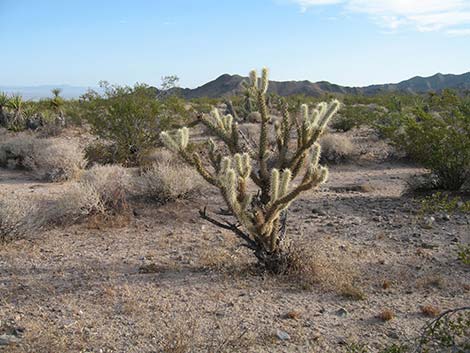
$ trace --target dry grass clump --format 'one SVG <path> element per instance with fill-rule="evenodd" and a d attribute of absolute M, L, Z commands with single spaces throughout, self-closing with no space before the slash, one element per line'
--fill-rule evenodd
<path fill-rule="evenodd" d="M 37 178 L 49 181 L 61 181 L 75 179 L 86 165 L 83 152 L 79 146 L 71 140 L 67 140 L 58 138 L 48 139 L 39 139 L 27 134 L 19 134 L 10 137 L 0 144 L 0 166 L 8 167 L 14 169 L 24 169 L 33 171 Z"/>
<path fill-rule="evenodd" d="M 356 286 L 352 283 L 345 283 L 341 285 L 339 289 L 339 293 L 344 297 L 351 300 L 355 300 L 357 301 L 366 299 L 366 295 L 360 287 Z"/>
<path fill-rule="evenodd" d="M 119 165 L 96 165 L 84 172 L 80 179 L 80 183 L 85 184 L 93 188 L 98 194 L 103 204 L 108 211 L 112 211 L 118 213 L 128 209 L 128 198 L 133 190 L 133 182 L 131 174 L 129 170 Z"/>
<path fill-rule="evenodd" d="M 291 249 L 288 253 L 286 261 L 286 269 L 285 273 L 296 283 L 300 284 L 301 288 L 306 289 L 310 289 L 317 284 L 324 289 L 333 291 L 345 297 L 356 300 L 360 300 L 366 298 L 361 289 L 354 284 L 356 274 L 352 272 L 351 267 L 343 260 L 339 261 L 331 257 L 327 257 L 324 252 L 318 250 L 314 251 L 299 246 Z"/>
<path fill-rule="evenodd" d="M 82 221 L 91 216 L 90 222 L 94 222 L 96 227 L 102 224 L 111 224 L 110 220 L 115 225 L 127 223 L 129 210 L 127 199 L 131 191 L 131 176 L 127 170 L 119 166 L 96 166 L 84 173 L 80 182 L 65 183 L 58 194 L 32 198 L 28 195 L 7 193 L 0 193 L 0 240 L 9 240 L 21 237 L 40 230 L 45 227 L 56 225 L 71 225 Z M 119 220 L 116 216 L 120 216 Z"/>
<path fill-rule="evenodd" d="M 50 139 L 48 140 L 39 140 L 35 143 L 32 156 L 26 160 L 25 166 L 30 169 L 41 179 L 51 181 L 62 181 L 76 179 L 86 164 L 83 152 L 78 145 L 68 140 L 58 139 Z"/>
<path fill-rule="evenodd" d="M 25 234 L 31 233 L 35 230 L 40 227 L 39 219 L 36 216 L 39 210 L 37 203 L 31 201 L 31 197 L 23 197 L 20 195 L 14 194 L 0 193 L 0 241 L 10 240 L 14 238 L 22 236 Z"/>
<path fill-rule="evenodd" d="M 441 312 L 441 310 L 439 308 L 432 305 L 428 305 L 421 307 L 421 312 L 424 316 L 429 317 L 437 317 Z"/>
<path fill-rule="evenodd" d="M 385 309 L 377 315 L 377 318 L 384 322 L 390 321 L 391 320 L 395 318 L 395 315 L 393 311 L 389 309 Z"/>
<path fill-rule="evenodd" d="M 166 151 L 160 153 L 155 162 L 146 169 L 142 171 L 140 176 L 137 181 L 136 189 L 138 194 L 142 196 L 156 201 L 160 203 L 164 203 L 176 200 L 182 198 L 187 198 L 199 190 L 203 184 L 200 176 L 194 170 L 183 164 L 175 157 Z"/>
<path fill-rule="evenodd" d="M 206 269 L 215 270 L 219 270 L 228 269 L 231 267 L 235 266 L 236 261 L 235 260 L 235 256 L 228 250 L 223 248 L 217 247 L 212 247 L 209 249 L 204 249 L 199 258 L 199 263 L 202 268 Z"/>
<path fill-rule="evenodd" d="M 63 190 L 57 199 L 53 200 L 43 200 L 41 206 L 42 211 L 40 217 L 42 218 L 41 223 L 47 225 L 68 225 L 76 223 L 84 219 L 89 215 L 103 213 L 106 211 L 100 195 L 94 187 L 85 183 L 74 182 L 69 184 Z"/>
<path fill-rule="evenodd" d="M 343 135 L 339 134 L 327 134 L 321 138 L 320 143 L 322 147 L 322 152 L 321 156 L 322 162 L 338 163 L 350 160 L 355 156 L 356 148 L 351 140 L 347 137 Z"/>

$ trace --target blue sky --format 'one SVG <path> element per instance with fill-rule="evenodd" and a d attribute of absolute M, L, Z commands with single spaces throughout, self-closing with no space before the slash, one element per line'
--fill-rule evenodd
<path fill-rule="evenodd" d="M 270 67 L 272 80 L 324 80 L 345 85 L 364 85 L 376 83 L 395 82 L 417 75 L 426 76 L 436 73 L 461 73 L 470 71 L 470 0 L 195 0 L 40 0 L 0 0 L 0 40 L 2 44 L 0 85 L 68 84 L 93 87 L 100 79 L 121 84 L 141 82 L 157 85 L 163 75 L 177 74 L 183 87 L 196 87 L 224 73 L 246 74 L 252 68 Z"/>

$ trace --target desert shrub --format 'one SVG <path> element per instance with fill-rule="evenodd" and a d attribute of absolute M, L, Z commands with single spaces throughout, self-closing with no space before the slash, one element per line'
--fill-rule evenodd
<path fill-rule="evenodd" d="M 426 325 L 421 331 L 420 336 L 404 344 L 398 345 L 394 344 L 385 348 L 380 351 L 382 353 L 449 353 L 465 353 L 470 351 L 470 307 L 463 307 L 445 311 L 429 322 Z M 359 344 L 351 344 L 346 351 L 349 352 L 366 353 L 370 352 L 366 345 Z"/>
<path fill-rule="evenodd" d="M 28 196 L 28 197 L 16 194 L 2 192 L 0 195 L 0 241 L 4 241 L 9 240 L 31 233 L 40 227 L 40 223 L 36 216 L 39 210 L 37 203 Z"/>
<path fill-rule="evenodd" d="M 96 164 L 104 165 L 109 164 L 113 164 L 118 158 L 116 157 L 117 153 L 116 145 L 112 143 L 108 143 L 101 141 L 95 141 L 86 146 L 84 151 L 86 160 L 87 160 L 88 166 L 92 166 Z"/>
<path fill-rule="evenodd" d="M 30 135 L 23 134 L 19 134 L 14 136 L 8 136 L 0 142 L 0 166 L 4 167 L 15 168 L 25 168 L 24 164 L 25 158 L 33 154 L 33 150 L 34 138 Z"/>
<path fill-rule="evenodd" d="M 189 129 L 185 127 L 175 132 L 163 132 L 160 136 L 165 146 L 177 154 L 209 183 L 219 189 L 223 198 L 236 222 L 220 221 L 209 216 L 205 210 L 199 211 L 203 218 L 220 227 L 233 231 L 255 255 L 260 265 L 274 273 L 281 273 L 288 258 L 288 247 L 286 222 L 287 210 L 290 204 L 303 192 L 317 187 L 326 181 L 328 174 L 327 169 L 319 164 L 321 148 L 318 141 L 330 119 L 340 107 L 340 103 L 335 99 L 330 103 L 321 103 L 311 112 L 306 104 L 301 106 L 301 119 L 294 121 L 290 116 L 288 108 L 285 104 L 282 110 L 282 118 L 271 126 L 268 111 L 268 98 L 266 94 L 268 86 L 268 70 L 263 68 L 261 80 L 255 71 L 250 72 L 250 83 L 247 87 L 251 96 L 255 97 L 258 109 L 261 116 L 259 142 L 256 151 L 240 137 L 237 124 L 230 115 L 223 116 L 215 109 L 210 116 L 202 116 L 200 121 L 213 135 L 219 138 L 225 146 L 225 150 L 219 150 L 213 139 L 207 139 L 207 164 L 202 161 L 199 153 L 189 151 Z M 297 128 L 297 142 L 292 149 L 291 132 Z M 269 143 L 268 134 L 270 129 L 274 129 L 275 145 Z M 256 193 L 248 187 L 249 183 L 256 186 Z M 299 176 L 299 184 L 290 182 Z"/>
<path fill-rule="evenodd" d="M 35 144 L 32 156 L 25 159 L 25 167 L 33 171 L 39 178 L 50 181 L 59 181 L 70 180 L 78 177 L 80 173 L 86 164 L 83 152 L 79 146 L 71 141 L 60 139 L 36 140 L 37 144 Z"/>
<path fill-rule="evenodd" d="M 321 158 L 323 162 L 327 162 L 338 163 L 352 159 L 355 153 L 356 149 L 352 141 L 346 136 L 338 134 L 326 134 L 321 138 L 320 143 L 322 149 L 322 153 Z"/>
<path fill-rule="evenodd" d="M 468 177 L 470 168 L 470 114 L 465 114 L 459 111 L 436 113 L 428 113 L 418 107 L 411 113 L 400 114 L 397 126 L 389 136 L 397 147 L 402 149 L 413 159 L 432 171 L 438 179 L 438 186 L 444 189 L 455 190 L 459 189 Z"/>
<path fill-rule="evenodd" d="M 58 139 L 38 139 L 30 135 L 24 134 L 19 134 L 0 144 L 0 166 L 5 166 L 13 168 L 20 168 L 32 171 L 40 179 L 51 181 L 60 181 L 73 179 L 77 177 L 86 164 L 83 152 L 77 144 L 70 140 Z"/>
<path fill-rule="evenodd" d="M 470 201 L 463 202 L 459 196 L 452 197 L 449 195 L 441 192 L 437 192 L 425 197 L 420 200 L 420 206 L 418 214 L 422 215 L 430 213 L 443 212 L 450 213 L 459 212 L 463 212 L 465 213 L 470 212 Z"/>
<path fill-rule="evenodd" d="M 65 185 L 66 186 L 55 199 L 49 200 L 41 200 L 40 207 L 42 211 L 37 217 L 40 218 L 40 224 L 47 225 L 70 225 L 81 221 L 90 215 L 101 213 L 105 211 L 103 203 L 99 193 L 94 187 L 86 183 L 74 182 Z"/>
<path fill-rule="evenodd" d="M 80 222 L 91 216 L 117 215 L 127 211 L 127 197 L 130 192 L 129 183 L 130 176 L 124 168 L 116 166 L 108 166 L 104 167 L 96 167 L 86 173 L 80 182 L 65 183 L 58 194 L 34 197 L 24 194 L 0 193 L 0 241 L 10 240 L 33 234 L 52 226 L 69 225 Z"/>
<path fill-rule="evenodd" d="M 290 282 L 295 283 L 302 289 L 309 290 L 317 286 L 327 291 L 331 291 L 337 293 L 345 298 L 355 300 L 362 300 L 366 298 L 361 288 L 353 284 L 358 275 L 352 271 L 352 267 L 347 261 L 335 259 L 331 255 L 327 256 L 317 248 L 295 246 L 295 244 L 291 244 L 286 253 L 283 264 L 284 268 L 282 272 L 286 275 Z"/>
<path fill-rule="evenodd" d="M 149 151 L 143 159 L 143 164 L 140 168 L 146 169 L 146 167 L 151 166 L 154 164 L 169 163 L 174 163 L 180 165 L 181 165 L 181 161 L 177 158 L 175 158 L 174 154 L 167 150 L 168 149 L 160 148 L 156 148 L 150 151 Z"/>
<path fill-rule="evenodd" d="M 158 154 L 155 162 L 143 171 L 138 179 L 137 184 L 138 194 L 161 203 L 165 203 L 171 201 L 182 198 L 186 198 L 192 195 L 200 189 L 202 185 L 202 181 L 199 175 L 191 168 L 183 164 L 167 151 L 163 151 Z"/>
<path fill-rule="evenodd" d="M 82 97 L 82 103 L 83 117 L 91 124 L 93 132 L 102 139 L 109 142 L 113 145 L 112 162 L 132 166 L 138 165 L 142 156 L 150 149 L 158 145 L 158 136 L 159 132 L 172 126 L 186 122 L 190 114 L 186 108 L 183 100 L 173 95 L 166 96 L 160 99 L 155 90 L 144 84 L 137 84 L 133 87 L 124 86 L 124 87 L 110 85 L 106 82 L 101 82 L 104 92 L 103 96 L 95 92 L 90 92 Z"/>
<path fill-rule="evenodd" d="M 108 211 L 119 212 L 124 212 L 128 207 L 128 199 L 133 189 L 133 181 L 129 170 L 118 165 L 97 165 L 84 172 L 80 179 L 80 183 L 82 183 L 93 188 L 98 194 L 103 205 Z"/>
<path fill-rule="evenodd" d="M 385 109 L 374 104 L 367 105 L 358 104 L 354 105 L 346 105 L 342 107 L 340 114 L 336 115 L 332 121 L 330 125 L 332 129 L 340 131 L 346 132 L 354 128 L 358 128 L 364 125 L 373 126 L 385 113 Z"/>
<path fill-rule="evenodd" d="M 464 353 L 470 351 L 470 307 L 466 307 L 462 308 L 454 309 L 441 313 L 438 317 L 427 324 L 423 331 L 421 336 L 418 341 L 416 352 L 424 352 L 428 353 L 437 352 L 451 352 Z"/>
<path fill-rule="evenodd" d="M 130 165 L 138 164 L 141 153 L 154 145 L 158 135 L 158 114 L 160 110 L 160 105 L 155 96 L 146 86 L 138 85 L 134 87 L 121 87 L 104 84 L 105 94 L 102 96 L 96 93 L 83 102 L 85 113 L 85 117 L 91 125 L 94 133 L 103 139 L 111 142 L 116 146 L 115 162 Z"/>

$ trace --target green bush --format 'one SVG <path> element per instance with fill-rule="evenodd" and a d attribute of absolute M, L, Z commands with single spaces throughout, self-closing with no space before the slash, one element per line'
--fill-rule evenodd
<path fill-rule="evenodd" d="M 387 133 L 397 147 L 403 150 L 414 160 L 432 171 L 438 177 L 438 187 L 449 190 L 458 190 L 463 184 L 468 176 L 470 168 L 470 114 L 462 112 L 459 108 L 449 112 L 425 112 L 422 108 L 418 107 L 407 113 L 403 113 L 396 116 L 396 120 L 390 124 Z"/>
<path fill-rule="evenodd" d="M 351 130 L 351 129 L 360 127 L 364 125 L 373 126 L 376 122 L 384 113 L 384 109 L 374 105 L 346 105 L 342 107 L 340 112 L 331 123 L 331 127 L 336 130 L 345 132 Z"/>
<path fill-rule="evenodd" d="M 93 132 L 106 141 L 110 141 L 115 147 L 114 161 L 128 165 L 134 165 L 138 163 L 139 159 L 144 152 L 154 145 L 158 135 L 159 123 L 158 115 L 161 105 L 147 86 L 139 85 L 132 87 L 111 86 L 105 82 L 100 84 L 105 91 L 104 95 L 100 95 L 95 92 L 88 92 L 83 98 L 83 104 L 85 111 L 85 118 L 91 124 Z"/>
<path fill-rule="evenodd" d="M 101 82 L 100 86 L 105 91 L 102 95 L 92 90 L 82 96 L 82 106 L 85 112 L 84 117 L 91 124 L 93 132 L 105 141 L 107 146 L 112 145 L 110 149 L 113 163 L 121 163 L 127 166 L 139 165 L 141 159 L 149 150 L 157 145 L 159 132 L 180 124 L 188 119 L 190 113 L 185 109 L 184 100 L 171 95 L 159 98 L 157 90 L 144 84 L 137 84 L 133 87 L 111 85 L 106 82 Z"/>
<path fill-rule="evenodd" d="M 466 265 L 469 265 L 470 267 L 470 244 L 465 244 L 467 245 L 461 245 L 459 246 L 458 257 L 461 262 Z"/>

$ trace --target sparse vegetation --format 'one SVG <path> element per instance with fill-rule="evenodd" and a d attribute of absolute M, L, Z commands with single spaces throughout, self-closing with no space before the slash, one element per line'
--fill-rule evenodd
<path fill-rule="evenodd" d="M 99 146 L 105 146 L 102 141 L 107 142 L 111 152 L 106 154 L 107 158 L 112 159 L 112 163 L 121 163 L 127 166 L 134 166 L 139 164 L 142 157 L 152 148 L 158 145 L 158 136 L 159 132 L 173 126 L 181 124 L 188 120 L 188 113 L 184 106 L 184 102 L 173 95 L 162 97 L 146 84 L 137 84 L 133 87 L 112 85 L 106 82 L 100 82 L 101 86 L 104 91 L 103 95 L 92 91 L 82 97 L 83 116 L 91 125 L 94 133 L 102 139 Z M 93 155 L 94 148 L 86 151 Z"/>
<path fill-rule="evenodd" d="M 327 163 L 338 163 L 351 160 L 356 153 L 357 153 L 357 149 L 348 137 L 342 135 L 336 134 L 326 134 L 321 138 L 320 143 L 322 149 L 321 160 Z"/>
<path fill-rule="evenodd" d="M 78 177 L 80 173 L 85 166 L 86 162 L 84 158 L 84 154 L 78 145 L 72 141 L 68 141 L 61 139 L 39 139 L 33 136 L 25 134 L 21 134 L 0 142 L 0 166 L 19 169 L 24 169 L 32 171 L 39 179 L 50 181 L 60 181 L 73 179 Z"/>
<path fill-rule="evenodd" d="M 429 196 L 427 196 L 420 200 L 420 205 L 419 214 L 423 215 L 426 214 L 440 212 L 445 212 L 451 214 L 455 212 L 462 212 L 466 213 L 470 212 L 470 201 L 464 201 L 458 196 L 453 197 L 448 194 L 440 192 L 436 192 Z"/>
<path fill-rule="evenodd" d="M 424 316 L 431 317 L 436 317 L 440 314 L 441 310 L 437 307 L 432 305 L 426 305 L 421 307 L 421 311 Z"/>
<path fill-rule="evenodd" d="M 470 244 L 465 244 L 467 245 L 461 245 L 459 246 L 458 255 L 459 260 L 464 264 L 470 266 Z"/>
<path fill-rule="evenodd" d="M 2 242 L 17 238 L 25 234 L 29 234 L 38 229 L 40 225 L 35 216 L 39 211 L 37 203 L 31 202 L 30 198 L 22 197 L 18 195 L 9 195 L 3 192 L 0 192 L 0 241 Z"/>
<path fill-rule="evenodd" d="M 153 155 L 154 162 L 142 170 L 140 176 L 137 180 L 137 193 L 142 196 L 160 203 L 164 203 L 178 199 L 190 197 L 200 190 L 203 182 L 200 176 L 191 168 L 184 164 L 172 154 L 165 150 Z"/>
<path fill-rule="evenodd" d="M 377 316 L 377 318 L 384 322 L 390 321 L 391 320 L 395 318 L 395 315 L 393 311 L 389 309 L 384 309 L 384 310 L 380 312 Z"/>
<path fill-rule="evenodd" d="M 107 165 L 103 166 L 97 165 L 84 172 L 80 180 L 80 182 L 93 188 L 98 194 L 102 203 L 107 210 L 117 213 L 125 212 L 128 208 L 128 200 L 130 195 L 134 192 L 135 186 L 130 171 L 118 165 Z"/>
<path fill-rule="evenodd" d="M 105 210 L 101 197 L 97 190 L 92 185 L 76 182 L 67 185 L 67 187 L 60 193 L 56 199 L 52 200 L 42 200 L 40 206 L 43 211 L 36 216 L 40 218 L 41 225 L 70 225 L 81 221 L 90 215 L 104 212 Z"/>
<path fill-rule="evenodd" d="M 263 95 L 263 85 L 249 85 L 249 91 L 229 97 L 186 100 L 177 96 L 179 90 L 161 91 L 142 84 L 131 88 L 105 85 L 105 94 L 90 92 L 79 100 L 64 99 L 60 90 L 53 90 L 51 97 L 36 102 L 0 93 L 0 176 L 0 346 L 10 339 L 7 350 L 14 352 L 65 351 L 160 351 L 177 352 L 288 351 L 293 350 L 398 353 L 467 352 L 468 318 L 465 310 L 444 313 L 439 306 L 464 305 L 469 290 L 467 266 L 470 258 L 466 235 L 470 206 L 462 183 L 459 193 L 439 191 L 414 201 L 409 194 L 402 194 L 408 175 L 425 175 L 420 166 L 429 167 L 431 188 L 448 188 L 436 170 L 403 148 L 418 166 L 387 158 L 386 137 L 398 148 L 406 136 L 423 145 L 431 135 L 447 145 L 439 149 L 440 156 L 465 146 L 461 124 L 469 114 L 468 97 L 448 91 L 427 96 L 383 93 L 371 96 L 338 96 L 344 107 L 330 121 L 334 131 L 322 135 L 320 129 L 327 119 L 312 111 L 324 109 L 323 97 Z M 346 166 L 330 166 L 335 178 L 317 192 L 301 191 L 290 200 L 311 169 L 320 174 L 326 170 L 315 163 L 318 151 L 313 138 L 322 146 L 320 163 L 351 162 Z M 177 145 L 177 154 L 161 147 L 158 133 L 164 129 Z M 433 319 L 420 337 L 413 339 L 406 336 L 427 320 Z M 193 216 L 195 207 L 201 207 L 201 217 L 222 227 L 218 231 Z M 452 170 L 464 153 L 452 159 L 432 159 Z M 205 187 L 198 169 L 209 172 L 205 180 L 215 178 L 216 188 Z M 185 123 L 191 126 L 191 141 L 182 152 L 179 144 L 187 141 Z M 415 215 L 431 220 L 432 228 L 414 222 Z M 229 330 L 222 330 L 222 320 L 212 327 L 212 317 L 226 319 Z M 248 256 L 247 247 L 256 254 L 258 267 Z M 278 204 L 272 222 L 267 221 L 273 204 Z M 266 138 L 264 156 L 260 151 L 262 136 Z M 181 323 L 191 317 L 198 318 L 186 326 Z M 211 302 L 218 303 L 214 311 L 207 309 Z M 442 120 L 451 127 L 442 132 Z M 217 213 L 217 219 L 209 216 L 208 209 Z M 420 134 L 411 135 L 416 123 Z M 223 198 L 212 196 L 218 188 Z M 270 276 L 266 269 L 283 275 Z M 208 134 L 219 139 L 208 142 Z"/>
<path fill-rule="evenodd" d="M 470 116 L 469 112 L 457 109 L 439 112 L 429 112 L 419 107 L 409 112 L 402 113 L 398 118 L 397 126 L 390 135 L 396 146 L 405 150 L 410 157 L 432 171 L 438 178 L 437 187 L 449 190 L 458 190 L 463 184 L 468 176 L 470 161 Z"/>

